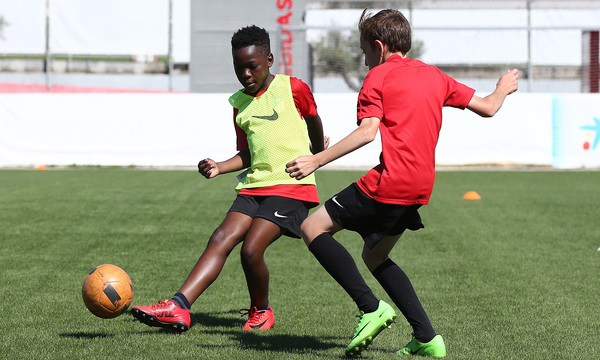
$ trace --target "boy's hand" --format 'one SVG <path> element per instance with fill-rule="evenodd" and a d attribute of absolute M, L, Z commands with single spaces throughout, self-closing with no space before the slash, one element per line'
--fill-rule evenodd
<path fill-rule="evenodd" d="M 323 150 L 328 148 L 328 147 L 330 143 L 330 138 L 327 136 L 323 136 L 323 146 L 324 144 Z M 311 153 L 314 153 L 312 143 L 309 144 L 309 145 Z"/>
<path fill-rule="evenodd" d="M 512 69 L 514 70 L 509 70 L 501 77 L 497 83 L 496 88 L 503 93 L 507 95 L 514 93 L 518 88 L 518 69 Z"/>
<path fill-rule="evenodd" d="M 204 176 L 205 178 L 210 179 L 215 177 L 219 174 L 219 170 L 217 165 L 216 162 L 209 158 L 208 158 L 201 160 L 198 164 L 198 172 Z"/>
<path fill-rule="evenodd" d="M 517 68 L 512 70 L 508 70 L 498 81 L 494 92 L 483 98 L 474 95 L 467 106 L 468 109 L 483 117 L 491 117 L 495 115 L 501 107 L 506 97 L 518 90 L 518 72 Z"/>
<path fill-rule="evenodd" d="M 320 167 L 317 161 L 314 156 L 302 156 L 286 164 L 286 172 L 289 173 L 289 176 L 296 179 L 296 180 L 300 180 L 308 176 Z"/>
<path fill-rule="evenodd" d="M 327 149 L 329 147 L 330 141 L 330 137 L 328 136 L 324 136 L 324 149 Z"/>

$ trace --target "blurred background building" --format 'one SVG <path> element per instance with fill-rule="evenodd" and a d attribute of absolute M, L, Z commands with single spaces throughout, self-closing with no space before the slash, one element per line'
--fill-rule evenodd
<path fill-rule="evenodd" d="M 600 0 L 400 0 L 396 1 L 258 0 L 251 2 L 235 0 L 217 2 L 202 0 L 60 0 L 0 0 L 0 82 L 5 90 L 58 89 L 69 87 L 117 89 L 135 91 L 234 92 L 239 86 L 232 71 L 229 40 L 233 32 L 243 26 L 254 24 L 270 30 L 276 63 L 274 71 L 300 77 L 312 86 L 316 93 L 356 92 L 366 71 L 358 45 L 356 25 L 362 9 L 396 8 L 402 11 L 412 23 L 414 36 L 411 56 L 437 66 L 452 76 L 482 91 L 492 91 L 500 74 L 509 68 L 521 68 L 521 92 L 598 92 L 598 31 L 600 27 Z"/>

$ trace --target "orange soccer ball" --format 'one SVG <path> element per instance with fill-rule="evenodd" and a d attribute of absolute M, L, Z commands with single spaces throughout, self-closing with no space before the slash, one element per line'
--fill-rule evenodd
<path fill-rule="evenodd" d="M 130 278 L 124 270 L 117 266 L 109 264 L 104 264 L 95 268 L 86 276 L 82 288 L 82 294 L 84 302 L 88 309 L 95 315 L 102 318 L 114 318 L 120 315 L 131 305 L 133 297 L 133 286 Z"/>

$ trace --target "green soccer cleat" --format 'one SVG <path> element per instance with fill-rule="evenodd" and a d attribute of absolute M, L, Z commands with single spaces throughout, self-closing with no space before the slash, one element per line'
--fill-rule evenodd
<path fill-rule="evenodd" d="M 432 340 L 426 343 L 422 343 L 414 338 L 403 348 L 395 352 L 400 355 L 419 355 L 437 357 L 446 357 L 446 350 L 445 346 L 444 341 L 441 335 L 436 335 Z"/>
<path fill-rule="evenodd" d="M 367 314 L 360 312 L 362 313 L 356 317 L 360 318 L 353 337 L 344 354 L 348 357 L 359 355 L 362 351 L 366 349 L 373 340 L 383 329 L 391 327 L 391 324 L 396 320 L 396 313 L 390 305 L 380 300 L 379 305 L 376 311 Z"/>

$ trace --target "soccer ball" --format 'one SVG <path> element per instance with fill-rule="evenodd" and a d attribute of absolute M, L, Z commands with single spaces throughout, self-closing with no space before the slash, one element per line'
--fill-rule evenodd
<path fill-rule="evenodd" d="M 102 318 L 114 318 L 120 315 L 129 307 L 132 302 L 133 296 L 133 287 L 129 276 L 124 270 L 117 266 L 109 264 L 104 264 L 95 268 L 86 276 L 82 288 L 82 292 L 83 300 L 88 309 L 95 315 Z"/>

